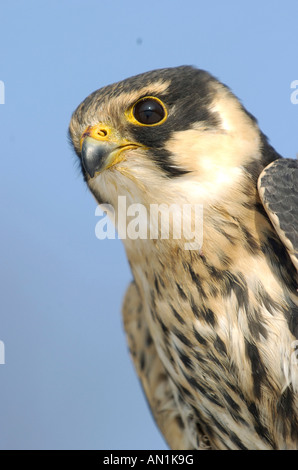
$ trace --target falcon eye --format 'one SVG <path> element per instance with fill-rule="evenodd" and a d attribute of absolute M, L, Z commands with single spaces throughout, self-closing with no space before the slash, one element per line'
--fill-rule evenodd
<path fill-rule="evenodd" d="M 143 125 L 149 126 L 158 124 L 164 121 L 167 116 L 166 109 L 163 104 L 159 99 L 152 97 L 145 97 L 136 102 L 133 108 L 133 116 L 135 120 L 139 123 Z"/>

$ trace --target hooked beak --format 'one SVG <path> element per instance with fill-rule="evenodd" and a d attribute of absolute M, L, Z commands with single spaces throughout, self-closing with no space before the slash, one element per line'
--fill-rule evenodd
<path fill-rule="evenodd" d="M 111 128 L 103 124 L 97 124 L 97 125 L 87 127 L 83 133 L 80 141 L 81 147 L 81 157 L 83 166 L 88 175 L 92 178 L 97 174 L 113 166 L 124 159 L 123 151 L 140 147 L 142 146 L 122 138 Z"/>

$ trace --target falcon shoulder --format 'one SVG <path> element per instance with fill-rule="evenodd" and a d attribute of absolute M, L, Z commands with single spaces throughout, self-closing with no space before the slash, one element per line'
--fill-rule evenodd
<path fill-rule="evenodd" d="M 258 180 L 258 188 L 260 197 L 263 205 L 270 219 L 277 234 L 287 250 L 292 261 L 298 272 L 298 161 L 293 159 L 287 159 L 281 158 L 268 165 L 261 173 Z"/>
<path fill-rule="evenodd" d="M 169 375 L 165 369 L 160 359 L 147 325 L 141 299 L 135 283 L 133 281 L 129 286 L 125 296 L 122 310 L 124 326 L 131 356 L 136 370 L 153 416 L 160 430 L 171 449 L 176 450 L 190 450 L 194 449 L 194 445 L 186 430 L 179 410 L 174 397 Z M 199 436 L 200 442 L 200 449 L 204 450 L 210 446 L 202 432 Z"/>

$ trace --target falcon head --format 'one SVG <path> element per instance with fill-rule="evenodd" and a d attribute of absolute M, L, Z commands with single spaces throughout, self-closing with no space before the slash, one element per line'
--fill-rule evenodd
<path fill-rule="evenodd" d="M 230 90 L 207 72 L 187 65 L 148 72 L 97 90 L 85 99 L 73 113 L 69 130 L 72 143 L 80 161 L 85 180 L 99 203 L 109 203 L 116 206 L 117 195 L 126 195 L 133 202 L 148 203 L 177 202 L 178 194 L 181 203 L 215 204 L 224 200 L 233 200 L 249 185 L 255 185 L 257 177 L 265 166 L 278 157 L 261 132 L 254 117 L 246 111 Z"/>

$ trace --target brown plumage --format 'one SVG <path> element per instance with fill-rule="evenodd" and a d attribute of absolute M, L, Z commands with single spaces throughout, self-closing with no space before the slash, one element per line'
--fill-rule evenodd
<path fill-rule="evenodd" d="M 126 294 L 123 309 L 124 325 L 132 358 L 157 424 L 172 449 L 296 449 L 298 445 L 298 362 L 295 350 L 298 333 L 297 260 L 297 161 L 280 158 L 260 130 L 254 117 L 247 112 L 230 90 L 206 72 L 188 66 L 149 72 L 98 90 L 88 97 L 73 114 L 70 126 L 70 136 L 81 163 L 84 178 L 98 202 L 112 204 L 117 211 L 120 196 L 126 196 L 127 206 L 138 202 L 149 211 L 153 204 L 203 205 L 203 245 L 196 249 L 185 249 L 186 233 L 177 238 L 173 237 L 175 217 L 170 220 L 169 238 L 163 238 L 159 227 L 158 237 L 149 239 L 150 219 L 142 220 L 146 224 L 148 238 L 123 239 L 134 279 Z"/>

